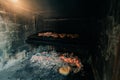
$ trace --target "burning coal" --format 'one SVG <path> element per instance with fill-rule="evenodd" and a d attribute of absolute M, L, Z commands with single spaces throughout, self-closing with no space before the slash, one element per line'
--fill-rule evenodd
<path fill-rule="evenodd" d="M 80 71 L 83 66 L 79 58 L 78 57 L 73 55 L 73 53 L 63 53 L 52 51 L 47 52 L 43 51 L 44 52 L 37 53 L 31 57 L 30 62 L 39 66 L 41 66 L 41 65 L 45 67 L 43 68 L 48 68 L 53 66 L 56 65 L 57 65 L 56 69 L 54 70 L 61 74 L 63 75 L 67 75 L 71 72 L 76 73 Z"/>
<path fill-rule="evenodd" d="M 74 75 L 76 73 L 80 72 L 81 68 L 83 67 L 81 62 L 79 58 L 78 57 L 73 54 L 75 53 L 65 53 L 56 51 L 54 47 L 49 45 L 47 46 L 40 46 L 36 48 L 33 49 L 32 52 L 28 53 L 31 55 L 28 56 L 29 58 L 23 62 L 22 61 L 22 66 L 23 66 L 19 71 L 18 69 L 14 75 L 16 79 L 31 80 L 39 80 L 37 79 L 42 80 L 66 80 L 67 76 L 72 74 Z"/>
<path fill-rule="evenodd" d="M 70 73 L 71 69 L 71 67 L 69 66 L 64 66 L 59 68 L 59 73 L 66 76 L 67 75 Z"/>
<path fill-rule="evenodd" d="M 78 38 L 80 36 L 77 34 L 69 34 L 61 33 L 61 34 L 50 32 L 46 32 L 44 33 L 38 33 L 38 36 L 41 37 L 47 37 L 60 38 Z"/>
<path fill-rule="evenodd" d="M 73 72 L 76 73 L 80 71 L 83 66 L 81 63 L 80 59 L 76 56 L 74 57 L 72 52 L 70 55 L 67 53 L 64 54 L 63 53 L 60 57 L 60 59 L 69 64 L 69 65 L 72 69 Z M 76 67 L 74 70 L 73 67 Z"/>

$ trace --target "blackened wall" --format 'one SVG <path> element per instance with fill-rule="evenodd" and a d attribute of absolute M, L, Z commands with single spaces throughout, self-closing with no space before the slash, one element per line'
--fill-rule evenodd
<path fill-rule="evenodd" d="M 101 29 L 96 50 L 92 51 L 94 52 L 93 58 L 93 62 L 92 64 L 94 67 L 93 68 L 95 75 L 96 80 L 119 80 L 120 78 L 118 75 L 120 75 L 120 70 L 119 66 L 120 68 L 119 52 L 120 36 L 120 27 L 119 23 L 120 9 L 119 3 L 120 3 L 118 0 L 111 0 L 111 4 L 110 7 L 109 5 L 110 9 L 107 15 L 103 18 L 99 19 L 100 21 L 98 23 L 101 28 L 99 29 Z"/>

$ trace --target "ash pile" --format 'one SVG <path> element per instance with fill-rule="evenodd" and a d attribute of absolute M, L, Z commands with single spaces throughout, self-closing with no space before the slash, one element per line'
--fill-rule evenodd
<path fill-rule="evenodd" d="M 36 48 L 33 51 L 28 53 L 28 59 L 27 59 L 20 64 L 22 64 L 22 68 L 21 68 L 14 73 L 13 77 L 18 80 L 67 80 L 67 78 L 70 74 L 74 74 L 79 72 L 83 66 L 80 61 L 77 57 L 73 56 L 73 54 L 57 52 L 52 46 L 40 46 Z"/>

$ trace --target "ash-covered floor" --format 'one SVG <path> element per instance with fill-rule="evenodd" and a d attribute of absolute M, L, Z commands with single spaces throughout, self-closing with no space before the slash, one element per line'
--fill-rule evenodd
<path fill-rule="evenodd" d="M 63 59 L 63 55 L 60 57 L 61 53 L 59 53 L 54 50 L 45 52 L 46 48 L 45 47 L 43 48 L 39 47 L 39 50 L 38 48 L 32 52 L 28 52 L 27 51 L 27 56 L 23 58 L 13 59 L 12 59 L 8 61 L 4 62 L 4 64 L 1 64 L 0 79 L 3 80 L 89 80 L 94 80 L 93 77 L 91 69 L 89 65 L 90 64 L 86 64 L 82 63 L 82 59 L 79 63 L 80 65 L 79 69 L 75 61 L 70 63 L 69 61 L 64 61 L 66 60 L 71 59 L 77 60 L 77 58 L 74 58 L 73 54 L 68 57 L 68 54 L 66 52 L 64 55 L 66 55 L 67 54 L 67 56 L 65 56 L 65 60 L 61 60 Z M 24 50 L 22 53 L 20 53 L 18 54 L 26 53 Z M 66 70 L 63 73 L 62 69 Z M 42 51 L 40 50 L 45 49 Z"/>

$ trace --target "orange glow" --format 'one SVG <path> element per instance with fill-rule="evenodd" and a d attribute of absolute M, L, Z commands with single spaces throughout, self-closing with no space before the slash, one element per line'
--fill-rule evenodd
<path fill-rule="evenodd" d="M 31 17 L 33 15 L 34 11 L 33 11 L 31 6 L 28 6 L 30 5 L 26 2 L 28 1 L 20 0 L 0 0 L 0 3 L 4 6 L 6 10 L 11 12 L 15 12 L 20 15 L 25 15 L 27 17 Z"/>
<path fill-rule="evenodd" d="M 11 0 L 11 2 L 16 3 L 19 1 L 17 0 Z"/>
<path fill-rule="evenodd" d="M 71 66 L 72 71 L 75 73 L 79 72 L 83 66 L 81 63 L 81 62 L 78 58 L 77 56 L 73 57 L 73 54 L 67 55 L 69 54 L 64 54 L 60 56 L 60 59 L 67 63 Z M 67 57 L 66 58 L 66 56 L 67 56 Z M 75 67 L 77 68 L 74 68 Z"/>
<path fill-rule="evenodd" d="M 61 58 L 60 59 L 67 63 L 74 65 L 75 65 L 79 68 L 82 66 L 80 60 L 79 61 L 78 57 L 76 57 L 68 58 L 63 55 L 59 57 Z"/>
<path fill-rule="evenodd" d="M 65 76 L 66 76 L 70 73 L 71 69 L 71 67 L 67 66 L 62 66 L 64 67 L 60 67 L 59 72 L 61 74 Z"/>
<path fill-rule="evenodd" d="M 60 38 L 66 38 L 64 37 L 69 38 L 78 38 L 80 36 L 77 34 L 69 34 L 61 33 L 57 33 L 53 32 L 55 33 L 51 32 L 47 32 L 43 33 L 38 33 L 39 38 L 40 37 L 45 37 L 43 36 L 47 37 Z"/>

